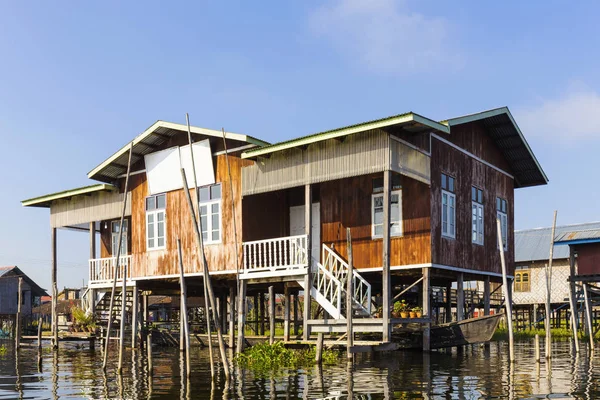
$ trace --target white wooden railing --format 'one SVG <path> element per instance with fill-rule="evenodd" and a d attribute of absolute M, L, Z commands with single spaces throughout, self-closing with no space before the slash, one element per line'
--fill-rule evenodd
<path fill-rule="evenodd" d="M 272 272 L 274 276 L 281 273 L 304 269 L 308 266 L 307 255 L 307 235 L 293 236 L 247 242 L 243 242 L 243 262 L 245 274 L 257 272 L 263 272 L 268 271 Z"/>
<path fill-rule="evenodd" d="M 330 248 L 324 244 L 322 246 L 322 264 L 325 270 L 329 271 L 338 281 L 342 283 L 342 291 L 346 292 L 346 279 L 349 269 L 348 263 Z M 355 304 L 359 306 L 366 314 L 371 315 L 371 285 L 355 270 L 353 270 L 352 285 L 353 289 L 353 293 L 352 297 Z"/>
<path fill-rule="evenodd" d="M 114 272 L 116 261 L 116 257 L 108 257 L 110 258 L 89 259 L 89 280 L 90 284 L 109 283 L 114 279 Z M 127 279 L 131 278 L 131 255 L 120 256 L 119 267 L 116 276 L 117 280 L 121 280 L 125 266 L 127 267 Z"/>
<path fill-rule="evenodd" d="M 342 287 L 342 283 L 329 271 L 319 262 L 315 262 L 313 268 L 313 286 L 317 292 L 323 296 L 330 304 L 329 305 L 321 304 L 331 315 L 333 318 L 338 319 L 342 317 L 342 305 L 341 301 Z"/>

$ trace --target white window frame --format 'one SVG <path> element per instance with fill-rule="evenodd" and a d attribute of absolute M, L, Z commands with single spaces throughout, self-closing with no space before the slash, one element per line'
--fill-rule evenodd
<path fill-rule="evenodd" d="M 456 237 L 456 197 L 454 193 L 442 189 L 441 214 L 441 221 L 442 235 L 443 237 L 455 239 Z M 444 207 L 448 208 L 446 210 L 447 220 L 446 225 L 446 229 L 444 229 Z M 454 205 L 452 216 L 452 220 L 451 221 L 450 211 L 451 209 L 450 200 L 452 200 Z M 448 201 L 444 205 L 444 196 L 447 196 Z M 452 231 L 449 227 L 453 227 Z"/>
<path fill-rule="evenodd" d="M 390 191 L 390 237 L 403 237 L 403 226 L 402 203 L 402 189 Z M 377 193 L 372 195 L 371 213 L 372 221 L 371 227 L 372 239 L 376 239 L 383 238 L 383 234 L 379 235 L 375 233 L 376 229 L 376 226 L 383 226 L 383 222 L 380 224 L 375 224 L 375 199 L 379 197 L 383 199 L 384 193 Z M 392 218 L 392 210 L 391 197 L 395 195 L 399 196 L 398 197 L 398 220 L 393 222 Z M 399 228 L 399 232 L 392 233 L 392 226 L 397 225 Z"/>
<path fill-rule="evenodd" d="M 114 226 L 119 224 L 121 220 L 113 220 L 110 225 L 111 233 L 111 253 L 113 257 L 117 257 L 117 250 L 119 250 L 115 247 L 115 243 L 118 247 L 118 240 L 119 232 L 114 232 Z M 124 219 L 124 223 L 125 229 L 123 232 L 121 250 L 121 255 L 128 255 L 128 220 Z"/>
<path fill-rule="evenodd" d="M 201 235 L 205 230 L 207 234 L 205 239 L 203 236 L 203 244 L 210 245 L 217 244 L 221 244 L 223 240 L 223 232 L 222 221 L 223 211 L 222 206 L 223 188 L 220 182 L 215 184 L 208 186 L 209 194 L 211 193 L 211 187 L 216 186 L 221 186 L 220 191 L 220 197 L 217 199 L 204 200 L 199 202 L 200 216 L 202 218 L 201 208 L 205 206 L 207 211 L 206 216 L 207 226 L 201 225 Z M 212 233 L 214 229 L 212 222 L 212 205 L 217 204 L 219 208 L 218 213 L 219 227 L 218 225 L 219 240 L 212 240 Z"/>
<path fill-rule="evenodd" d="M 167 237 L 166 210 L 166 194 L 160 194 L 147 197 L 146 200 L 151 197 L 155 198 L 159 196 L 165 196 L 165 207 L 151 210 L 146 210 L 145 222 L 146 232 L 146 247 L 147 251 L 163 250 L 166 249 Z M 159 215 L 162 215 L 163 235 L 159 237 L 158 232 L 158 219 Z M 153 220 L 152 225 L 152 230 L 153 236 L 152 238 L 154 242 L 153 246 L 150 246 L 150 239 L 149 235 L 150 231 L 149 226 L 149 221 L 151 215 Z M 158 246 L 159 238 L 163 238 L 163 246 Z"/>
<path fill-rule="evenodd" d="M 508 250 L 508 214 L 501 211 L 497 211 L 497 218 L 500 220 L 501 226 L 502 242 L 503 240 L 504 251 Z M 497 244 L 497 248 L 499 248 L 499 244 Z"/>
<path fill-rule="evenodd" d="M 475 201 L 472 201 L 472 243 L 479 245 L 484 245 L 484 209 L 483 204 L 479 203 Z"/>

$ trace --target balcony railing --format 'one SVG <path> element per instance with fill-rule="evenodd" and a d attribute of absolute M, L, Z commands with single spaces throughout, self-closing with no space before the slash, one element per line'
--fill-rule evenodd
<path fill-rule="evenodd" d="M 92 284 L 100 284 L 112 282 L 114 278 L 115 268 L 117 257 L 108 257 L 110 258 L 89 259 L 89 282 Z M 116 276 L 117 280 L 121 280 L 123 275 L 124 268 L 127 267 L 127 279 L 131 278 L 131 255 L 120 256 L 119 268 L 116 272 Z"/>
<path fill-rule="evenodd" d="M 307 253 L 307 235 L 299 235 L 297 236 L 282 237 L 270 239 L 248 242 L 243 242 L 243 256 L 244 274 L 260 272 L 271 272 L 274 276 L 292 272 L 299 272 L 308 266 Z"/>

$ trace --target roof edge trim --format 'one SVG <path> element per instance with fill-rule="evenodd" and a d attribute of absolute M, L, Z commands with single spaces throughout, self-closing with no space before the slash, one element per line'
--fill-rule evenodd
<path fill-rule="evenodd" d="M 97 184 L 63 191 L 49 194 L 21 201 L 22 206 L 27 207 L 49 207 L 49 202 L 56 200 L 74 196 L 102 191 L 117 191 L 118 187 L 104 183 L 102 184 Z"/>

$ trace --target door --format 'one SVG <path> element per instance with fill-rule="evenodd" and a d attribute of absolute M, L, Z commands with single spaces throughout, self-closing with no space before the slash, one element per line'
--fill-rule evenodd
<path fill-rule="evenodd" d="M 311 250 L 312 254 L 312 258 L 318 261 L 320 260 L 321 253 L 320 238 L 320 203 L 312 203 L 312 225 L 311 229 L 312 239 L 312 246 Z M 293 236 L 305 234 L 305 206 L 298 206 L 290 207 L 290 235 Z"/>
<path fill-rule="evenodd" d="M 115 257 L 117 256 L 119 240 L 120 232 L 119 226 L 120 224 L 120 220 L 111 222 L 111 244 L 112 256 Z M 128 240 L 127 241 L 128 229 L 128 221 L 124 219 L 123 228 L 123 233 L 121 239 L 121 256 L 124 256 L 128 254 L 128 250 L 127 246 Z"/>

